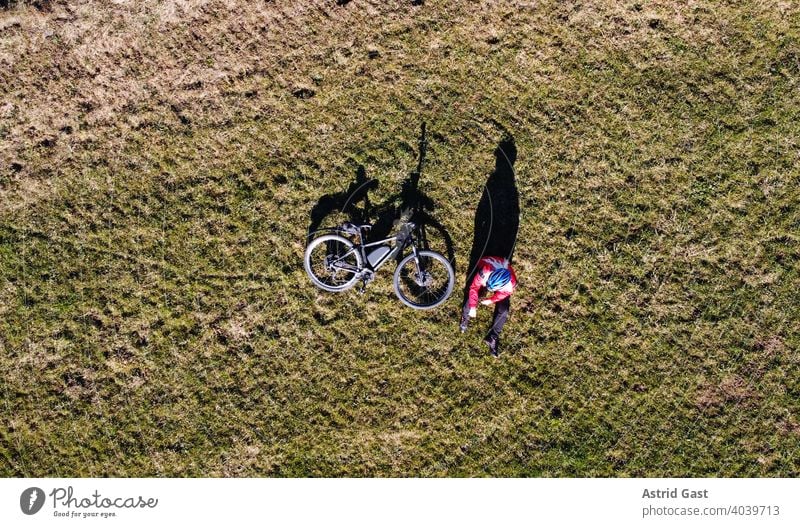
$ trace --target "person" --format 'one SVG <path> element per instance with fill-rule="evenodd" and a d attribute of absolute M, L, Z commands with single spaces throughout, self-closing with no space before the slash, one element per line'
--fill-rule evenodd
<path fill-rule="evenodd" d="M 495 306 L 492 325 L 484 341 L 493 356 L 498 357 L 499 335 L 503 326 L 507 320 L 510 304 L 510 297 L 516 288 L 517 282 L 514 270 L 506 258 L 494 256 L 488 256 L 480 259 L 476 267 L 477 269 L 468 292 L 468 297 L 463 309 L 460 327 L 462 333 L 466 331 L 470 318 L 476 318 L 478 304 Z"/>

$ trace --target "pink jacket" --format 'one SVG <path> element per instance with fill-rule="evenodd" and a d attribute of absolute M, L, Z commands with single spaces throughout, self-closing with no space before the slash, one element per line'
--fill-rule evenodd
<path fill-rule="evenodd" d="M 468 305 L 470 309 L 476 308 L 479 302 L 479 293 L 485 286 L 490 274 L 496 269 L 507 268 L 511 273 L 511 280 L 499 290 L 495 292 L 488 300 L 494 304 L 510 296 L 515 290 L 517 283 L 516 275 L 508 260 L 504 258 L 489 256 L 480 259 L 477 266 L 477 271 L 471 285 L 469 290 Z"/>

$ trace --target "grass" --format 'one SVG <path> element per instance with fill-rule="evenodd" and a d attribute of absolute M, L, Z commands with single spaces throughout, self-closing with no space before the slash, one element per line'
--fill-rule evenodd
<path fill-rule="evenodd" d="M 15 2 L 0 13 L 0 472 L 8 476 L 796 476 L 800 473 L 800 368 L 798 134 L 800 55 L 800 10 L 782 2 L 454 2 L 307 2 L 302 6 L 189 0 L 182 2 L 99 3 Z M 457 334 L 459 295 L 434 312 L 412 312 L 393 297 L 390 272 L 381 272 L 366 293 L 327 294 L 313 288 L 301 265 L 309 214 L 322 195 L 346 190 L 360 165 L 381 184 L 370 196 L 376 204 L 395 194 L 416 164 L 416 140 L 422 121 L 427 122 L 430 145 L 420 187 L 437 204 L 433 213 L 454 239 L 458 280 L 464 280 L 476 209 L 504 129 L 513 136 L 519 153 L 514 167 L 522 212 L 514 261 L 520 280 L 498 361 L 489 356 L 480 340 L 491 315 L 484 309 L 465 337 Z"/>

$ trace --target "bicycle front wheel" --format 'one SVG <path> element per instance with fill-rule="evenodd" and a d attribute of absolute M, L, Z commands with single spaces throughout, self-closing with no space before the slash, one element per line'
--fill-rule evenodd
<path fill-rule="evenodd" d="M 304 266 L 307 273 L 315 285 L 327 291 L 339 292 L 353 287 L 357 281 L 358 274 L 362 269 L 362 257 L 349 240 L 341 236 L 330 234 L 318 237 L 311 242 L 306 249 L 304 259 Z"/>
<path fill-rule="evenodd" d="M 417 258 L 412 254 L 403 259 L 399 264 L 394 275 L 394 287 L 396 295 L 404 304 L 415 309 L 431 309 L 446 301 L 453 291 L 455 274 L 450 262 L 441 254 L 431 251 L 418 251 Z"/>

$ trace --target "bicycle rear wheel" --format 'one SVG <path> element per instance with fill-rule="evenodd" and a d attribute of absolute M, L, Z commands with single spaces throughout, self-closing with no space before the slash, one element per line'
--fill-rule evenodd
<path fill-rule="evenodd" d="M 358 274 L 363 267 L 361 256 L 351 241 L 339 235 L 330 234 L 318 237 L 311 242 L 306 249 L 304 259 L 304 266 L 307 273 L 315 285 L 327 291 L 339 292 L 353 287 L 357 281 Z"/>
<path fill-rule="evenodd" d="M 396 295 L 406 305 L 415 309 L 431 309 L 446 301 L 453 291 L 455 274 L 450 262 L 441 254 L 431 251 L 418 251 L 416 260 L 413 254 L 409 255 L 399 263 L 394 275 L 394 287 Z"/>

